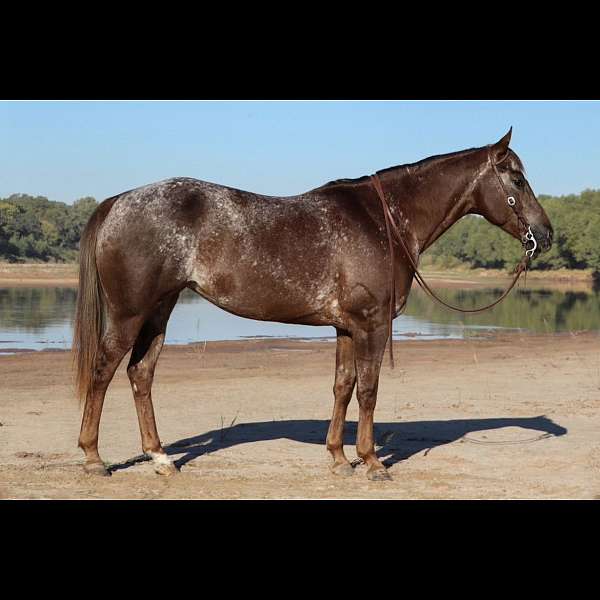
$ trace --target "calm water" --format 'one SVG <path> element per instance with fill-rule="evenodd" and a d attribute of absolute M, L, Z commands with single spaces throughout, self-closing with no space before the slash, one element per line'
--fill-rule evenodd
<path fill-rule="evenodd" d="M 423 339 L 460 338 L 476 335 L 500 328 L 539 332 L 600 330 L 600 294 L 596 292 L 568 292 L 552 290 L 516 290 L 502 303 L 490 311 L 478 315 L 466 316 L 448 311 L 427 298 L 416 285 L 411 293 L 405 314 L 394 321 L 394 339 Z M 68 287 L 0 288 L 0 351 L 19 349 L 65 349 L 70 347 L 76 290 Z M 237 317 L 219 309 L 187 289 L 182 294 L 169 322 L 166 343 L 174 344 L 255 337 L 335 338 L 335 330 L 331 327 L 313 327 L 256 321 Z M 446 289 L 438 291 L 441 297 L 464 308 L 473 308 L 488 303 L 500 294 L 500 289 Z"/>

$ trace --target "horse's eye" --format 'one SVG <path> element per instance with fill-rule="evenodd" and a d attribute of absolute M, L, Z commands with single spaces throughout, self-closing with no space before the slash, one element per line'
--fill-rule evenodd
<path fill-rule="evenodd" d="M 521 179 L 513 179 L 513 183 L 518 187 L 522 187 L 524 185 L 524 181 Z"/>

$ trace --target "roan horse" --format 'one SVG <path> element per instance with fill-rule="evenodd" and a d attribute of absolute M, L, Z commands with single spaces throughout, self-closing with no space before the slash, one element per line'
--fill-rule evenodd
<path fill-rule="evenodd" d="M 164 341 L 167 322 L 180 293 L 186 287 L 230 313 L 253 319 L 335 327 L 337 334 L 334 406 L 326 442 L 333 459 L 332 472 L 344 476 L 354 472 L 342 449 L 345 414 L 356 383 L 359 408 L 357 454 L 365 462 L 369 479 L 391 479 L 374 452 L 373 421 L 380 369 L 389 335 L 388 320 L 391 305 L 396 317 L 406 305 L 419 255 L 463 215 L 477 213 L 524 243 L 523 219 L 531 229 L 540 250 L 547 250 L 552 242 L 552 226 L 525 178 L 522 163 L 509 146 L 511 131 L 493 145 L 431 157 L 415 163 L 385 169 L 376 173 L 392 215 L 403 235 L 403 246 L 394 244 L 394 297 L 392 301 L 389 282 L 391 258 L 382 204 L 370 177 L 337 180 L 295 197 L 268 197 L 190 178 L 173 178 L 125 192 L 102 202 L 93 213 L 82 235 L 80 250 L 80 279 L 73 345 L 78 393 L 85 402 L 79 444 L 85 453 L 87 473 L 108 474 L 98 452 L 98 430 L 105 393 L 122 358 L 132 349 L 127 371 L 135 400 L 144 452 L 152 459 L 156 472 L 167 476 L 177 471 L 162 447 L 156 427 L 151 396 L 154 371 Z M 515 200 L 520 210 L 521 220 L 514 209 Z"/>

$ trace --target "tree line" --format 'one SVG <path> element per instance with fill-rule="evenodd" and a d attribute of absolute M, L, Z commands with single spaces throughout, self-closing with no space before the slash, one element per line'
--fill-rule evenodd
<path fill-rule="evenodd" d="M 79 198 L 72 205 L 49 200 L 45 197 L 15 194 L 0 200 L 0 260 L 15 262 L 24 261 L 46 261 L 65 262 L 77 260 L 79 240 L 83 229 L 98 202 L 92 197 Z M 585 190 L 581 194 L 556 197 L 543 195 L 538 198 L 554 226 L 554 243 L 550 251 L 537 257 L 532 266 L 537 269 L 590 269 L 600 273 L 600 190 Z M 426 253 L 430 262 L 445 268 L 466 265 L 476 268 L 510 269 L 520 260 L 523 251 L 518 241 L 479 217 L 471 215 L 462 219 L 441 237 Z"/>
<path fill-rule="evenodd" d="M 79 240 L 84 227 L 97 204 L 96 200 L 91 197 L 80 198 L 71 205 L 65 203 L 52 201 L 42 196 L 32 196 L 24 194 L 15 194 L 5 198 L 0 198 L 0 259 L 12 262 L 28 261 L 63 262 L 73 261 L 77 259 Z"/>

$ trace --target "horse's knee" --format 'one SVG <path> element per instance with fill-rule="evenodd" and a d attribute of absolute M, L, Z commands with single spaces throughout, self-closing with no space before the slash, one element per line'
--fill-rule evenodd
<path fill-rule="evenodd" d="M 334 394 L 337 398 L 339 396 L 343 397 L 351 393 L 353 389 L 356 380 L 356 376 L 354 374 L 343 371 L 337 371 L 333 389 Z"/>
<path fill-rule="evenodd" d="M 369 409 L 374 407 L 376 403 L 378 386 L 377 380 L 372 382 L 364 382 L 360 384 L 357 393 L 357 397 L 359 405 L 362 408 Z"/>

